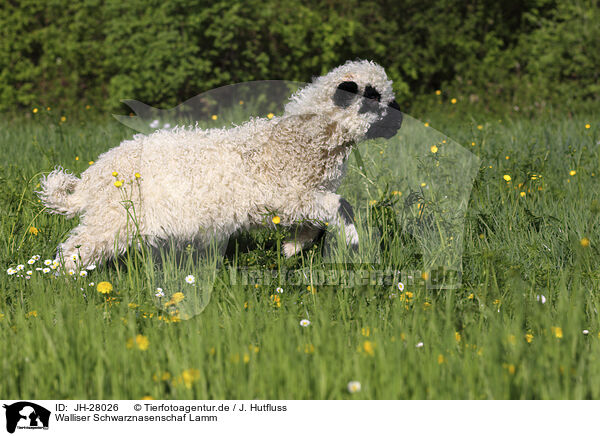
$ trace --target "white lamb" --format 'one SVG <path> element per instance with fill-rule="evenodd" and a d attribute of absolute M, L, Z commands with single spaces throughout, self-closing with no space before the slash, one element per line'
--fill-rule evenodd
<path fill-rule="evenodd" d="M 402 116 L 393 94 L 392 84 L 382 67 L 370 61 L 353 61 L 345 64 L 318 78 L 292 96 L 282 115 L 271 119 L 254 118 L 237 127 L 205 130 L 193 127 L 178 127 L 145 135 L 139 134 L 104 153 L 78 178 L 59 167 L 42 179 L 39 197 L 52 213 L 64 214 L 69 218 L 79 214 L 82 219 L 66 241 L 58 247 L 57 257 L 63 259 L 67 271 L 106 260 L 124 251 L 132 242 L 134 234 L 131 217 L 134 212 L 139 232 L 146 244 L 155 246 L 166 240 L 204 244 L 214 237 L 225 239 L 238 231 L 262 225 L 277 214 L 281 225 L 295 227 L 294 238 L 284 243 L 284 253 L 290 257 L 311 242 L 322 230 L 325 222 L 342 229 L 348 244 L 358 244 L 351 206 L 336 193 L 345 172 L 345 162 L 355 144 L 369 138 L 393 136 L 401 126 Z M 125 209 L 129 205 L 130 220 Z"/>

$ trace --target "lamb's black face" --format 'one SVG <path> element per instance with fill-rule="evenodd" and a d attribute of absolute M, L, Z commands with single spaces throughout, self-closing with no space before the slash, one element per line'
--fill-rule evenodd
<path fill-rule="evenodd" d="M 402 122 L 402 114 L 399 106 L 395 100 L 392 101 L 387 105 L 381 103 L 381 93 L 374 87 L 369 84 L 365 86 L 361 100 L 359 111 L 360 114 L 371 113 L 378 115 L 378 119 L 370 127 L 366 134 L 366 139 L 373 139 L 382 137 L 388 139 L 394 136 L 401 126 Z M 350 106 L 357 96 L 359 92 L 359 87 L 355 82 L 347 81 L 339 84 L 333 98 L 334 102 L 338 107 L 346 108 Z"/>
<path fill-rule="evenodd" d="M 394 136 L 400 128 L 402 124 L 402 113 L 398 104 L 394 99 L 393 101 L 389 103 L 387 107 L 382 108 L 380 113 L 382 117 L 373 123 L 371 125 L 366 135 L 367 140 L 381 137 L 388 139 Z"/>

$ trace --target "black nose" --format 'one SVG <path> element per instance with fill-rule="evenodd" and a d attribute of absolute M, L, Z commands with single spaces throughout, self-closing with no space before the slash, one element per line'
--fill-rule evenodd
<path fill-rule="evenodd" d="M 394 99 L 388 106 L 386 113 L 382 118 L 371 125 L 366 135 L 367 139 L 371 139 L 383 137 L 383 138 L 388 139 L 394 136 L 401 127 L 403 117 L 398 104 Z"/>

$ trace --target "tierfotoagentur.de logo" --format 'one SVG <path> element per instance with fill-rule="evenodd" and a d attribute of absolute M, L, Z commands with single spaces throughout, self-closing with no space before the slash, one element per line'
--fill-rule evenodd
<path fill-rule="evenodd" d="M 16 429 L 29 429 L 42 429 L 47 430 L 49 427 L 49 421 L 51 413 L 48 409 L 31 402 L 21 401 L 8 405 L 4 404 L 3 406 L 6 410 L 6 429 L 10 434 L 14 433 Z"/>

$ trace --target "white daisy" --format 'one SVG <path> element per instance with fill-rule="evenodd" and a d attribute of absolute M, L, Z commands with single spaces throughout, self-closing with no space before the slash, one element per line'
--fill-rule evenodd
<path fill-rule="evenodd" d="M 401 291 L 401 293 L 404 289 L 404 284 L 401 282 L 399 282 L 397 286 L 398 286 L 399 291 Z"/>
<path fill-rule="evenodd" d="M 33 271 L 31 270 L 29 270 L 25 273 L 28 275 L 32 275 L 33 273 Z"/>
<path fill-rule="evenodd" d="M 160 123 L 158 119 L 154 119 L 149 125 L 149 127 L 155 129 L 159 127 Z"/>
<path fill-rule="evenodd" d="M 277 289 L 276 287 L 276 292 L 279 293 L 283 293 L 283 288 L 279 287 Z"/>
<path fill-rule="evenodd" d="M 159 298 L 164 297 L 165 294 L 164 293 L 163 289 L 159 287 L 159 288 L 156 289 L 157 293 L 156 291 L 155 296 Z"/>
<path fill-rule="evenodd" d="M 547 303 L 546 302 L 546 297 L 543 295 L 537 295 L 535 299 L 543 304 Z"/>
<path fill-rule="evenodd" d="M 424 343 L 422 342 L 418 342 L 416 345 L 417 348 L 420 348 L 424 346 Z"/>
<path fill-rule="evenodd" d="M 91 264 L 87 266 L 86 269 L 90 271 L 95 269 L 96 267 L 96 265 L 95 264 Z"/>
<path fill-rule="evenodd" d="M 7 273 L 8 275 L 12 275 L 16 274 L 17 270 L 14 268 L 11 267 L 7 269 Z"/>
<path fill-rule="evenodd" d="M 36 267 L 35 270 L 38 271 L 42 271 L 43 268 L 41 267 Z"/>
<path fill-rule="evenodd" d="M 304 319 L 300 321 L 300 325 L 303 327 L 308 327 L 311 323 L 308 319 Z"/>
<path fill-rule="evenodd" d="M 171 127 L 170 123 L 165 123 L 163 126 L 163 128 L 168 129 Z"/>
<path fill-rule="evenodd" d="M 94 282 L 90 282 L 89 285 L 91 287 L 95 286 L 95 283 Z"/>
<path fill-rule="evenodd" d="M 352 394 L 357 393 L 361 391 L 361 383 L 358 381 L 350 381 L 347 386 L 348 391 Z"/>
<path fill-rule="evenodd" d="M 43 268 L 42 271 L 45 274 L 49 273 L 51 270 L 50 268 L 46 267 L 47 268 Z"/>
<path fill-rule="evenodd" d="M 71 270 L 68 271 L 68 273 L 71 277 L 72 276 L 75 274 L 75 271 L 71 269 Z"/>
<path fill-rule="evenodd" d="M 581 332 L 585 335 L 588 335 L 589 334 L 589 330 L 585 329 Z"/>
<path fill-rule="evenodd" d="M 186 275 L 185 281 L 189 284 L 194 284 L 195 282 L 195 277 L 192 275 L 188 275 L 187 277 Z"/>
<path fill-rule="evenodd" d="M 30 265 L 31 265 L 35 263 L 36 262 L 35 259 L 31 258 L 33 259 L 30 259 L 26 262 Z"/>
<path fill-rule="evenodd" d="M 32 260 L 33 259 L 36 261 L 40 259 L 40 256 L 39 255 L 36 255 L 32 256 Z"/>
<path fill-rule="evenodd" d="M 82 277 L 86 277 L 88 275 L 87 271 L 83 270 L 79 272 L 79 275 Z"/>
<path fill-rule="evenodd" d="M 17 265 L 16 269 L 17 271 L 21 271 L 24 270 L 24 265 L 22 264 L 18 264 L 20 265 Z"/>
<path fill-rule="evenodd" d="M 44 265 L 49 266 L 53 263 L 51 259 L 47 259 L 44 261 Z"/>

